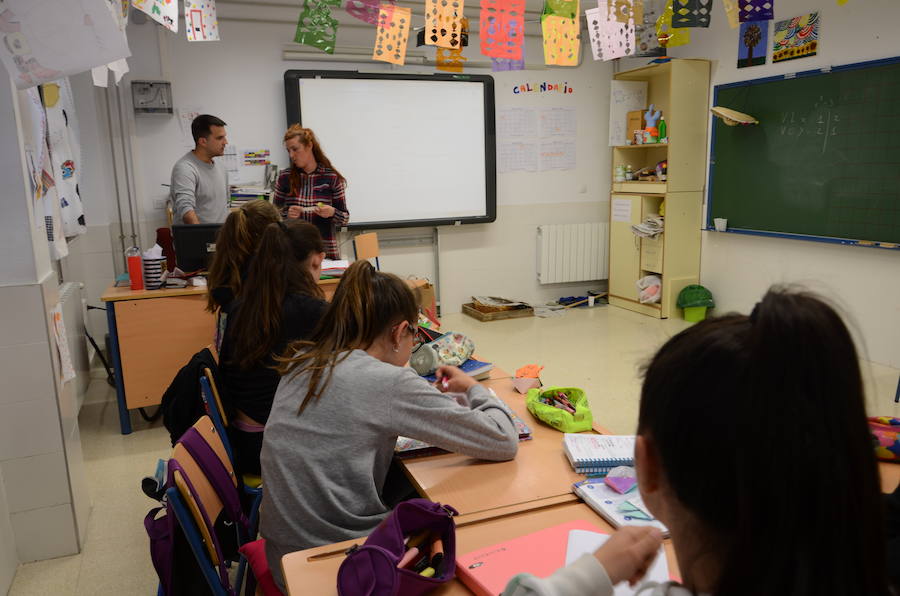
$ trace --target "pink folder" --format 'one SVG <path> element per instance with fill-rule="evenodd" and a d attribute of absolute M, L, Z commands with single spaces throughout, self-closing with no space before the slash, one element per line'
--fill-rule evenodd
<path fill-rule="evenodd" d="M 578 529 L 601 533 L 608 533 L 594 524 L 584 520 L 575 520 L 522 536 L 472 552 L 457 556 L 456 563 L 456 574 L 465 585 L 477 596 L 497 596 L 501 593 L 510 579 L 520 573 L 527 572 L 542 578 L 549 576 L 558 569 L 564 566 L 570 531 Z"/>

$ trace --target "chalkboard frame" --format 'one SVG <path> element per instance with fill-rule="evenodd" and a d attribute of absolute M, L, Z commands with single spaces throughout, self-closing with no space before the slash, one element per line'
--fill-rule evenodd
<path fill-rule="evenodd" d="M 410 80 L 482 83 L 484 90 L 484 115 L 485 195 L 485 215 L 460 217 L 355 223 L 351 220 L 346 227 L 353 230 L 383 229 L 413 227 L 427 227 L 470 224 L 492 223 L 496 221 L 497 201 L 495 96 L 493 76 L 487 75 L 368 73 L 356 71 L 338 71 L 293 69 L 285 71 L 283 76 L 285 92 L 287 126 L 297 123 L 302 124 L 302 108 L 299 95 L 299 78 L 369 79 L 390 80 Z"/>
<path fill-rule="evenodd" d="M 807 77 L 824 76 L 834 73 L 883 66 L 900 65 L 900 57 L 892 57 L 843 65 L 817 68 L 805 71 L 722 84 L 714 86 L 713 106 L 718 105 L 719 92 L 723 90 Z M 799 234 L 762 230 L 735 228 L 729 227 L 723 233 L 731 233 L 747 235 L 774 237 L 855 246 L 893 250 L 900 250 L 900 244 L 894 243 L 824 236 Z M 712 116 L 709 164 L 709 180 L 707 194 L 706 226 L 704 231 L 715 231 L 713 219 L 713 199 L 715 174 L 716 126 Z"/>

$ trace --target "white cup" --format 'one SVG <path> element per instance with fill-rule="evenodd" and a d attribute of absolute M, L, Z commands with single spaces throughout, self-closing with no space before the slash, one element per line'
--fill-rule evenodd
<path fill-rule="evenodd" d="M 727 218 L 714 218 L 714 227 L 717 232 L 725 232 L 727 229 Z"/>

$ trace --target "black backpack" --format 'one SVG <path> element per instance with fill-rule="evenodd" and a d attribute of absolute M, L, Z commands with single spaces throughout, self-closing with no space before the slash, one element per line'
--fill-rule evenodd
<path fill-rule="evenodd" d="M 218 382 L 218 370 L 216 361 L 209 348 L 205 348 L 192 356 L 189 362 L 178 371 L 170 385 L 162 396 L 161 406 L 164 425 L 169 432 L 172 446 L 176 443 L 181 436 L 202 416 L 206 413 L 200 393 L 200 377 L 203 373 L 204 368 L 208 368 L 212 371 L 216 386 L 221 386 Z"/>

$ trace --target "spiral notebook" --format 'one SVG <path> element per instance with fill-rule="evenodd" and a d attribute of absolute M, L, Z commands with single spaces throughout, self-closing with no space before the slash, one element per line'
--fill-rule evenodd
<path fill-rule="evenodd" d="M 606 474 L 613 468 L 619 466 L 634 466 L 634 455 L 635 435 L 615 435 L 579 434 L 565 433 L 564 438 L 564 450 L 566 455 L 576 472 L 580 474 Z"/>

